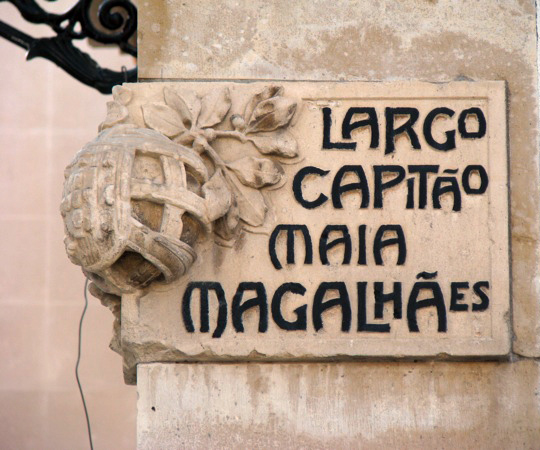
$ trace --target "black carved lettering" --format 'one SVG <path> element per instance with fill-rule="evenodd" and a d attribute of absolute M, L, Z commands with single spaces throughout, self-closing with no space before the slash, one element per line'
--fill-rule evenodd
<path fill-rule="evenodd" d="M 446 309 L 442 290 L 437 282 L 416 282 L 414 285 L 409 297 L 407 308 L 407 315 L 408 327 L 410 332 L 419 332 L 416 313 L 419 309 L 430 307 L 435 307 L 438 315 L 438 332 L 447 332 L 447 324 Z M 431 291 L 431 297 L 420 300 L 418 299 L 422 291 L 427 290 Z"/>
<path fill-rule="evenodd" d="M 383 225 L 378 230 L 374 239 L 373 250 L 374 258 L 376 265 L 384 265 L 382 254 L 382 250 L 387 246 L 394 245 L 398 245 L 398 252 L 397 265 L 402 265 L 406 262 L 407 250 L 405 236 L 402 227 L 399 225 Z M 389 238 L 385 238 L 385 233 L 395 233 L 395 237 Z"/>
<path fill-rule="evenodd" d="M 413 178 L 409 178 L 406 180 L 407 184 L 407 192 L 406 209 L 414 209 L 414 191 L 415 179 Z"/>
<path fill-rule="evenodd" d="M 332 149 L 351 150 L 355 150 L 357 145 L 356 142 L 331 142 L 332 111 L 331 108 L 325 107 L 322 109 L 323 113 L 323 149 Z"/>
<path fill-rule="evenodd" d="M 284 295 L 289 292 L 295 294 L 304 295 L 306 291 L 305 287 L 298 283 L 283 283 L 275 292 L 272 301 L 271 307 L 273 320 L 280 328 L 288 331 L 301 330 L 307 330 L 307 305 L 303 305 L 297 308 L 293 311 L 296 316 L 296 320 L 292 322 L 288 321 L 284 318 L 281 310 L 281 306 Z"/>
<path fill-rule="evenodd" d="M 480 303 L 472 303 L 472 311 L 482 311 L 486 310 L 489 306 L 490 301 L 487 293 L 482 289 L 489 289 L 489 281 L 481 281 L 473 284 L 473 291 L 480 300 Z"/>
<path fill-rule="evenodd" d="M 466 193 L 470 195 L 477 195 L 485 193 L 487 189 L 489 182 L 488 174 L 485 169 L 482 165 L 468 165 L 464 170 L 462 177 L 462 182 L 463 188 Z M 480 178 L 480 185 L 475 188 L 471 187 L 470 182 L 470 178 L 473 173 L 477 173 Z"/>
<path fill-rule="evenodd" d="M 321 193 L 316 199 L 311 201 L 304 198 L 302 190 L 302 185 L 303 181 L 306 176 L 315 175 L 322 177 L 326 176 L 329 172 L 328 170 L 323 170 L 313 166 L 306 166 L 297 172 L 293 180 L 292 189 L 293 187 L 293 193 L 296 200 L 302 206 L 307 209 L 313 209 L 318 207 L 325 203 L 328 199 L 327 196 Z"/>
<path fill-rule="evenodd" d="M 374 208 L 380 209 L 383 208 L 383 191 L 397 185 L 403 181 L 405 177 L 405 170 L 403 167 L 396 165 L 387 165 L 385 166 L 373 166 L 374 174 Z M 396 176 L 388 181 L 384 182 L 383 181 L 385 174 L 395 174 Z"/>
<path fill-rule="evenodd" d="M 351 308 L 347 289 L 345 283 L 341 282 L 322 282 L 315 293 L 313 305 L 312 316 L 313 324 L 316 331 L 322 330 L 323 326 L 322 314 L 328 309 L 338 306 L 341 306 L 342 316 L 342 320 L 341 331 L 346 332 L 350 331 L 351 319 Z M 337 290 L 339 294 L 338 298 L 334 298 L 324 301 L 327 291 Z"/>
<path fill-rule="evenodd" d="M 357 282 L 358 310 L 357 314 L 358 318 L 357 329 L 358 332 L 390 332 L 390 324 L 386 323 L 382 324 L 367 323 L 366 289 L 368 283 L 364 282 Z"/>
<path fill-rule="evenodd" d="M 276 245 L 278 237 L 283 230 L 287 233 L 286 247 L 287 245 L 287 254 L 286 258 L 287 264 L 295 264 L 295 244 L 294 233 L 298 231 L 302 234 L 305 248 L 305 253 L 304 264 L 312 264 L 312 240 L 308 229 L 306 225 L 290 225 L 280 224 L 275 227 L 269 240 L 269 252 L 271 261 L 275 268 L 279 270 L 282 269 L 282 265 L 279 260 L 276 250 Z"/>
<path fill-rule="evenodd" d="M 366 245 L 366 225 L 361 225 L 358 227 L 359 245 L 358 265 L 365 265 L 367 264 Z"/>
<path fill-rule="evenodd" d="M 468 311 L 468 305 L 460 302 L 464 297 L 464 294 L 460 292 L 460 289 L 469 289 L 469 282 L 451 282 L 451 292 L 450 311 Z"/>
<path fill-rule="evenodd" d="M 198 289 L 200 293 L 201 332 L 209 332 L 209 309 L 208 305 L 209 301 L 208 296 L 210 291 L 214 291 L 218 301 L 218 312 L 217 325 L 212 337 L 219 338 L 225 329 L 227 321 L 227 305 L 224 291 L 220 283 L 214 282 L 190 282 L 185 290 L 182 303 L 182 312 L 184 324 L 187 331 L 191 333 L 195 331 L 191 313 L 191 300 L 193 292 Z"/>
<path fill-rule="evenodd" d="M 358 128 L 369 126 L 371 131 L 371 135 L 370 148 L 377 148 L 379 144 L 379 126 L 375 108 L 371 107 L 351 107 L 347 112 L 342 124 L 342 137 L 345 139 L 351 139 L 351 132 Z M 357 114 L 367 114 L 368 118 L 351 123 L 352 118 Z"/>
<path fill-rule="evenodd" d="M 402 287 L 400 282 L 393 282 L 393 291 L 388 293 L 384 293 L 384 282 L 375 282 L 374 286 L 375 306 L 374 315 L 376 319 L 383 319 L 384 305 L 387 302 L 393 302 L 393 317 L 396 319 L 402 319 Z"/>
<path fill-rule="evenodd" d="M 487 129 L 487 125 L 485 117 L 481 109 L 476 107 L 474 107 L 462 111 L 458 119 L 458 130 L 463 139 L 479 139 L 485 136 Z M 467 130 L 466 120 L 469 115 L 473 115 L 477 118 L 478 126 L 478 130 L 472 132 Z"/>
<path fill-rule="evenodd" d="M 401 107 L 396 108 L 385 108 L 386 130 L 386 137 L 385 154 L 393 153 L 395 150 L 395 141 L 396 137 L 403 133 L 407 134 L 414 149 L 419 149 L 421 148 L 419 140 L 417 135 L 413 128 L 414 125 L 419 117 L 419 112 L 417 108 Z M 394 128 L 395 124 L 395 116 L 409 115 L 409 117 L 406 122 L 397 128 Z"/>
<path fill-rule="evenodd" d="M 442 209 L 440 198 L 443 194 L 447 193 L 451 193 L 453 196 L 453 211 L 461 211 L 461 193 L 456 177 L 447 177 L 441 176 L 436 178 L 433 188 L 432 195 L 433 207 L 436 209 Z"/>
<path fill-rule="evenodd" d="M 368 183 L 362 166 L 358 165 L 345 165 L 339 169 L 333 181 L 332 190 L 332 202 L 335 209 L 343 209 L 341 198 L 343 193 L 356 190 L 361 193 L 362 199 L 360 208 L 367 208 L 369 205 L 370 196 Z M 343 179 L 347 173 L 354 173 L 358 178 L 358 182 L 341 185 Z"/>
<path fill-rule="evenodd" d="M 439 169 L 439 165 L 409 165 L 408 168 L 409 173 L 419 173 L 419 183 L 418 206 L 419 209 L 425 209 L 427 204 L 427 191 L 428 173 L 438 173 Z"/>
<path fill-rule="evenodd" d="M 453 117 L 455 113 L 453 110 L 445 107 L 439 107 L 441 108 L 436 108 L 429 112 L 424 121 L 423 128 L 424 136 L 428 145 L 438 150 L 444 151 L 448 151 L 456 148 L 456 144 L 455 137 L 456 131 L 454 130 L 445 131 L 446 139 L 444 142 L 438 142 L 433 138 L 432 129 L 433 123 L 436 117 L 440 115 L 445 115 L 449 117 Z"/>
<path fill-rule="evenodd" d="M 241 282 L 238 287 L 232 302 L 232 320 L 234 328 L 238 332 L 244 332 L 243 319 L 244 312 L 252 308 L 257 307 L 259 308 L 259 320 L 258 331 L 262 333 L 266 332 L 268 328 L 268 309 L 266 291 L 262 282 Z M 243 296 L 245 291 L 255 291 L 256 295 L 255 297 L 245 301 L 242 303 Z"/>
<path fill-rule="evenodd" d="M 347 226 L 343 225 L 327 225 L 323 231 L 319 243 L 319 255 L 322 264 L 329 265 L 328 252 L 331 248 L 341 244 L 344 246 L 343 259 L 342 264 L 350 264 L 352 249 L 352 243 Z M 341 236 L 333 239 L 332 241 L 328 242 L 329 237 L 331 233 L 341 233 Z"/>

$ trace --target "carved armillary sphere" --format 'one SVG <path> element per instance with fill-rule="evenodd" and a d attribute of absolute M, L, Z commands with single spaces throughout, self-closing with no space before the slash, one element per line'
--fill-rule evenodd
<path fill-rule="evenodd" d="M 40 56 L 51 61 L 83 83 L 107 94 L 111 93 L 112 87 L 127 81 L 137 81 L 137 68 L 118 72 L 100 67 L 90 56 L 76 47 L 72 41 L 88 38 L 103 44 L 116 44 L 125 52 L 133 56 L 137 55 L 136 43 L 137 15 L 136 7 L 128 0 L 80 0 L 67 12 L 60 14 L 49 13 L 43 9 L 33 0 L 0 0 L 0 2 L 7 1 L 15 6 L 26 21 L 36 24 L 44 24 L 49 26 L 56 35 L 52 37 L 35 38 L 10 26 L 0 20 L 0 36 L 27 50 L 27 60 Z"/>
<path fill-rule="evenodd" d="M 66 168 L 61 213 L 64 219 L 66 251 L 72 263 L 82 266 L 84 273 L 92 281 L 91 292 L 103 298 L 141 291 L 154 282 L 171 283 L 187 273 L 196 258 L 197 241 L 213 236 L 218 245 L 230 246 L 242 230 L 248 231 L 262 227 L 266 220 L 268 205 L 260 190 L 271 186 L 280 187 L 284 174 L 279 160 L 292 160 L 299 155 L 296 139 L 286 130 L 296 112 L 296 100 L 285 96 L 282 86 L 267 86 L 249 98 L 235 99 L 245 103 L 244 114 L 230 114 L 233 99 L 228 88 L 212 89 L 201 96 L 191 90 L 181 91 L 171 87 L 163 87 L 162 101 L 147 101 L 128 85 L 113 89 L 113 101 L 108 103 L 108 116 L 100 126 L 101 134 L 77 153 L 72 163 Z M 213 142 L 224 139 L 231 154 L 222 155 Z M 232 158 L 233 150 L 239 152 L 236 160 Z M 231 139 L 239 144 L 229 147 Z"/>
<path fill-rule="evenodd" d="M 196 255 L 191 246 L 200 226 L 210 231 L 210 224 L 204 199 L 196 194 L 199 187 L 208 180 L 208 172 L 201 159 L 193 150 L 174 143 L 158 132 L 126 124 L 107 129 L 78 153 L 75 161 L 66 170 L 67 176 L 61 209 L 66 225 L 66 249 L 71 260 L 83 267 L 86 275 L 103 291 L 119 295 L 144 286 L 154 279 L 160 278 L 165 282 L 169 282 L 184 274 L 192 264 Z"/>

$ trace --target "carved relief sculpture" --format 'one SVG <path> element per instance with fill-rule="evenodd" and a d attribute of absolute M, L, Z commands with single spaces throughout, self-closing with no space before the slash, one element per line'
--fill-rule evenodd
<path fill-rule="evenodd" d="M 283 360 L 353 357 L 465 355 L 504 356 L 509 350 L 508 213 L 505 134 L 505 85 L 501 82 L 456 82 L 445 84 L 410 82 L 388 83 L 282 81 L 278 87 L 261 82 L 189 82 L 142 83 L 117 87 L 99 136 L 81 150 L 67 170 L 62 210 L 66 229 L 66 247 L 71 260 L 82 267 L 91 283 L 89 288 L 116 316 L 112 348 L 123 355 L 125 381 L 135 383 L 137 365 L 145 362 Z"/>
<path fill-rule="evenodd" d="M 65 245 L 70 260 L 81 267 L 92 283 L 91 292 L 112 308 L 118 318 L 119 296 L 145 288 L 155 281 L 169 283 L 176 280 L 188 271 L 196 257 L 196 240 L 213 237 L 220 245 L 231 245 L 241 229 L 254 231 L 264 225 L 268 210 L 263 188 L 282 186 L 283 171 L 280 162 L 294 161 L 298 153 L 296 140 L 287 129 L 296 112 L 297 102 L 283 95 L 283 87 L 269 86 L 248 99 L 243 115 L 230 114 L 232 99 L 228 88 L 213 89 L 200 98 L 195 92 L 164 87 L 162 101 L 139 100 L 129 87 L 116 87 L 113 91 L 114 101 L 108 103 L 108 115 L 101 125 L 98 137 L 79 151 L 65 172 L 65 183 L 61 209 L 65 225 Z M 227 145 L 245 147 L 244 156 L 230 160 L 216 150 L 215 142 L 226 139 Z M 259 155 L 253 156 L 253 148 L 258 149 Z"/>

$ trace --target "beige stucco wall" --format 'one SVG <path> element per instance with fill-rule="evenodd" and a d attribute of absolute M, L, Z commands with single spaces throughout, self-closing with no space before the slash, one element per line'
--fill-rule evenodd
<path fill-rule="evenodd" d="M 138 371 L 139 407 L 139 448 L 174 448 L 181 445 L 202 448 L 241 445 L 266 447 L 361 448 L 538 448 L 539 436 L 539 408 L 540 305 L 538 290 L 538 117 L 536 7 L 533 0 L 455 2 L 450 0 L 428 1 L 272 1 L 178 1 L 148 3 L 141 9 L 140 34 L 140 76 L 145 81 L 285 79 L 292 80 L 358 80 L 373 81 L 418 80 L 441 82 L 456 80 L 505 80 L 508 88 L 508 144 L 510 173 L 513 353 L 506 362 L 422 362 L 236 365 L 140 365 Z"/>
<path fill-rule="evenodd" d="M 454 80 L 505 80 L 508 86 L 508 114 L 512 234 L 514 351 L 527 356 L 540 356 L 540 307 L 538 288 L 538 256 L 539 208 L 537 129 L 537 55 L 535 2 L 531 0 L 456 2 L 450 0 L 367 1 L 362 2 L 313 0 L 304 2 L 274 1 L 213 1 L 203 2 L 179 0 L 165 3 L 150 2 L 141 9 L 139 31 L 140 53 L 140 80 L 238 80 L 261 79 L 364 81 L 418 80 L 434 82 L 446 82 Z"/>
<path fill-rule="evenodd" d="M 139 400 L 138 444 L 141 449 L 215 448 L 360 449 L 537 449 L 540 441 L 540 410 L 538 403 L 540 380 L 538 364 L 530 361 L 520 361 L 513 364 L 491 363 L 355 363 L 327 364 L 141 364 L 138 369 L 140 395 Z"/>
<path fill-rule="evenodd" d="M 4 40 L 0 39 L 0 172 L 0 308 L 0 449 L 88 449 L 88 444 L 84 414 L 74 375 L 79 319 L 84 304 L 83 295 L 84 278 L 79 268 L 72 265 L 66 257 L 63 242 L 63 227 L 58 207 L 61 197 L 64 167 L 83 144 L 94 137 L 105 110 L 106 97 L 74 80 L 43 58 L 25 62 L 23 50 Z M 96 299 L 90 296 L 83 338 L 83 354 L 80 372 L 89 410 L 95 447 L 102 449 L 132 449 L 135 445 L 135 388 L 123 384 L 121 358 L 109 349 L 113 317 Z M 12 24 L 20 24 L 15 8 L 3 3 L 0 9 L 1 19 Z M 117 51 L 99 51 L 111 64 L 118 60 Z"/>

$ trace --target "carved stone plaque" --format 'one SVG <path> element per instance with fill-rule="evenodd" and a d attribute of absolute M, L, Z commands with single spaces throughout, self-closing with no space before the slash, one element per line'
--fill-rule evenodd
<path fill-rule="evenodd" d="M 364 357 L 500 356 L 509 352 L 508 195 L 504 82 L 455 82 L 444 84 L 413 82 L 380 83 L 280 82 L 249 83 L 185 82 L 181 83 L 144 83 L 117 88 L 100 140 L 124 145 L 124 176 L 132 180 L 129 188 L 115 188 L 117 205 L 129 189 L 126 214 L 134 219 L 129 228 L 113 225 L 126 236 L 108 266 L 94 257 L 92 267 L 77 260 L 77 244 L 70 243 L 72 255 L 104 292 L 121 295 L 121 346 L 128 369 L 143 361 L 280 359 L 293 360 Z M 138 141 L 141 132 L 156 144 L 125 144 Z M 147 266 L 134 269 L 139 257 Z"/>

